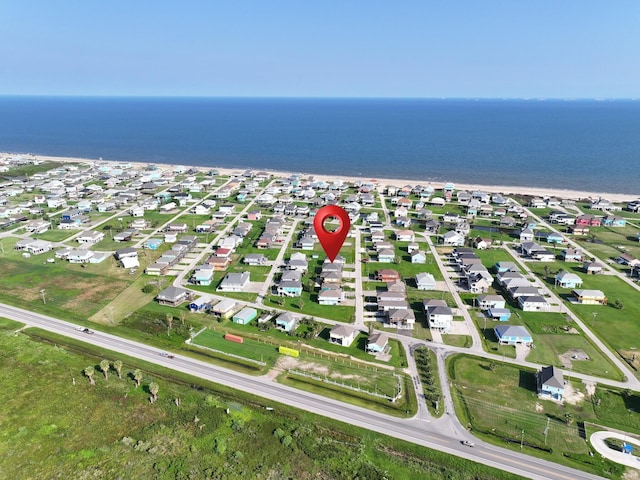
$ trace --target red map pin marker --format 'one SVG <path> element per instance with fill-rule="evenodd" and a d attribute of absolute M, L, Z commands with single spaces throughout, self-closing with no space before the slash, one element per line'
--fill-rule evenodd
<path fill-rule="evenodd" d="M 314 228 L 322 247 L 330 261 L 333 262 L 342 246 L 350 229 L 350 220 L 347 212 L 343 209 L 334 205 L 328 205 L 319 209 L 314 218 Z M 324 221 L 329 217 L 334 217 L 338 219 L 340 223 L 339 227 L 333 232 L 326 230 L 324 226 Z"/>

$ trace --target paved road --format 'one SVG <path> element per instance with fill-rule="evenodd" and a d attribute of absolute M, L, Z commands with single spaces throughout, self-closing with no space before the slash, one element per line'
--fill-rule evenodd
<path fill-rule="evenodd" d="M 431 448 L 537 480 L 549 479 L 568 480 L 601 478 L 583 472 L 477 441 L 461 428 L 450 411 L 441 420 L 425 421 L 419 418 L 399 419 L 279 384 L 262 377 L 254 377 L 228 370 L 188 357 L 177 355 L 172 359 L 161 357 L 159 349 L 141 343 L 96 331 L 93 336 L 77 331 L 74 324 L 0 303 L 0 316 L 18 321 L 121 353 L 233 388 L 252 393 L 265 399 L 265 405 L 269 405 L 269 400 L 280 402 L 314 413 Z M 463 446 L 461 440 L 475 440 L 475 448 Z"/>

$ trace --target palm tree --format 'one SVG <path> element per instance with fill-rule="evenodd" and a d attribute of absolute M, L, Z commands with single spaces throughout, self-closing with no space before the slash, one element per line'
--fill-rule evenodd
<path fill-rule="evenodd" d="M 141 370 L 140 369 L 136 369 L 133 373 L 133 376 L 136 383 L 136 388 L 140 386 L 141 381 L 143 377 L 143 374 Z"/>
<path fill-rule="evenodd" d="M 172 328 L 173 319 L 173 315 L 168 313 L 166 315 L 166 319 L 168 328 L 167 335 L 169 335 Z"/>
<path fill-rule="evenodd" d="M 183 324 L 184 326 L 184 322 L 186 317 L 186 314 L 183 310 L 181 313 L 180 311 L 179 318 L 182 326 Z"/>
<path fill-rule="evenodd" d="M 100 368 L 103 372 L 105 377 L 105 380 L 108 380 L 108 372 L 110 368 L 110 362 L 107 360 L 105 359 L 100 362 Z"/>
<path fill-rule="evenodd" d="M 95 385 L 95 381 L 93 377 L 95 373 L 95 370 L 93 366 L 89 366 L 84 369 L 84 374 L 89 378 L 90 382 L 91 385 Z"/>
<path fill-rule="evenodd" d="M 157 395 L 159 390 L 159 386 L 156 382 L 151 382 L 149 385 L 149 390 L 152 396 L 152 400 L 151 403 L 154 403 L 157 399 Z"/>
<path fill-rule="evenodd" d="M 121 372 L 123 365 L 122 361 L 118 360 L 116 360 L 113 364 L 113 366 L 117 373 L 119 379 L 121 379 Z"/>
<path fill-rule="evenodd" d="M 567 426 L 571 425 L 573 422 L 573 417 L 571 413 L 565 413 L 564 418 L 565 416 L 565 422 Z"/>

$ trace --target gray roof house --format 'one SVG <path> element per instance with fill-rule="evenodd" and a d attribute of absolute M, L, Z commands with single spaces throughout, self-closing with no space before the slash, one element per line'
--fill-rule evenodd
<path fill-rule="evenodd" d="M 169 286 L 158 294 L 156 298 L 161 305 L 167 305 L 175 307 L 188 300 L 191 298 L 191 291 L 178 287 L 173 286 Z"/>
<path fill-rule="evenodd" d="M 243 272 L 239 273 L 228 273 L 223 279 L 220 284 L 217 288 L 217 291 L 230 292 L 241 292 L 245 291 L 249 283 L 250 276 L 249 272 Z"/>

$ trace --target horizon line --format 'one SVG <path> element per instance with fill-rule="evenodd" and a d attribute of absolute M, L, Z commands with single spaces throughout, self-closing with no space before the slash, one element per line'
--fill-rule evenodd
<path fill-rule="evenodd" d="M 0 94 L 0 98 L 102 98 L 106 99 L 115 98 L 182 99 L 271 99 L 294 100 L 472 100 L 476 101 L 491 100 L 509 101 L 513 100 L 528 101 L 638 101 L 640 97 L 555 97 L 519 96 L 408 96 L 320 96 L 252 95 L 231 95 L 227 96 L 215 95 L 169 95 L 101 94 Z"/>

